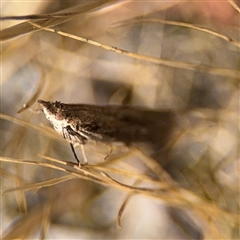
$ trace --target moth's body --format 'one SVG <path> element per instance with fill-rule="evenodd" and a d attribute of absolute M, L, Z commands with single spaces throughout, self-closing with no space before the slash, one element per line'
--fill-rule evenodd
<path fill-rule="evenodd" d="M 116 106 L 101 106 L 78 104 L 66 104 L 58 102 L 47 102 L 40 100 L 37 102 L 39 102 L 47 118 L 52 124 L 55 129 L 58 133 L 72 144 L 85 144 L 88 140 L 92 140 L 106 142 L 120 142 L 129 145 L 140 143 L 149 144 L 155 149 L 160 149 L 164 147 L 172 131 L 175 124 L 175 114 L 170 111 L 162 111 L 160 112 L 132 107 Z"/>

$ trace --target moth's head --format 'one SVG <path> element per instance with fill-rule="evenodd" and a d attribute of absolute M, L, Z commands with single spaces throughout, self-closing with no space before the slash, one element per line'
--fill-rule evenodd
<path fill-rule="evenodd" d="M 38 102 L 43 110 L 46 116 L 49 120 L 54 118 L 56 120 L 62 120 L 66 118 L 66 113 L 65 113 L 63 104 L 60 103 L 62 102 L 55 101 L 57 102 L 52 102 L 48 101 L 38 100 Z"/>

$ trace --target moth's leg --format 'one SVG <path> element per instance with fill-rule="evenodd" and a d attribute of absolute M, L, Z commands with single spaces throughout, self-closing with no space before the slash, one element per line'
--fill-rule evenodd
<path fill-rule="evenodd" d="M 85 151 L 84 144 L 80 144 L 82 152 L 84 163 L 84 164 L 88 164 L 88 162 Z"/>
<path fill-rule="evenodd" d="M 68 126 L 64 128 L 66 129 L 68 134 L 69 134 L 69 139 L 71 139 L 71 136 L 75 136 L 79 139 L 81 147 L 84 163 L 84 164 L 88 164 L 88 160 L 87 160 L 84 147 L 84 143 L 86 142 L 86 139 L 79 134 L 79 133 L 74 131 L 71 127 L 71 126 L 68 125 Z M 70 143 L 71 148 L 73 152 L 75 158 L 78 162 L 80 168 L 81 167 L 80 160 L 78 158 L 72 143 Z"/>
<path fill-rule="evenodd" d="M 70 143 L 71 149 L 73 153 L 75 158 L 77 161 L 80 168 L 81 168 L 81 164 L 79 159 L 78 158 L 72 143 Z"/>
<path fill-rule="evenodd" d="M 86 138 L 81 135 L 77 132 L 72 129 L 70 125 L 67 126 L 63 128 L 66 129 L 70 140 L 71 140 L 71 136 L 77 137 L 78 141 L 79 139 L 80 144 L 85 144 L 86 142 Z M 65 135 L 64 136 L 66 139 Z"/>
<path fill-rule="evenodd" d="M 106 161 L 113 151 L 112 145 L 110 145 L 110 150 L 108 154 L 104 157 L 104 161 Z"/>

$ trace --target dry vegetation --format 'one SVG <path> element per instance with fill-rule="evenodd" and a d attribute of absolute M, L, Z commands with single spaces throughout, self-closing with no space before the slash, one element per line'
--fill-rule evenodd
<path fill-rule="evenodd" d="M 232 1 L 213 2 L 209 1 L 169 2 L 159 0 L 154 2 L 118 1 L 68 2 L 2 3 L 1 54 L 2 58 L 1 75 L 1 205 L 3 239 L 115 239 L 187 239 L 239 239 L 239 158 L 238 154 L 239 78 L 239 7 Z M 66 103 L 119 104 L 139 105 L 154 109 L 169 109 L 179 113 L 179 128 L 171 139 L 170 150 L 157 158 L 152 158 L 143 150 L 134 147 L 114 146 L 108 159 L 104 161 L 110 146 L 100 143 L 86 144 L 86 152 L 90 165 L 81 169 L 71 163 L 75 161 L 69 146 L 51 127 L 43 114 L 36 114 L 32 110 L 39 110 L 38 98 L 53 101 L 58 100 Z M 77 149 L 80 157 L 81 151 Z"/>

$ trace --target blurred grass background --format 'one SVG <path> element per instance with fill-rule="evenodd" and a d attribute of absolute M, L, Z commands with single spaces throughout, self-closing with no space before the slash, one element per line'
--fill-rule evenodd
<path fill-rule="evenodd" d="M 239 165 L 238 144 L 239 128 L 238 124 L 239 108 L 239 9 L 234 8 L 232 1 L 202 1 L 168 2 L 164 1 L 144 2 L 129 1 L 23 2 L 1 2 L 1 16 L 22 16 L 32 14 L 52 13 L 54 15 L 31 21 L 59 30 L 132 52 L 170 61 L 176 65 L 153 63 L 147 59 L 141 60 L 125 56 L 43 30 L 34 29 L 26 20 L 1 20 L 1 199 L 2 231 L 5 239 L 116 239 L 239 239 Z M 35 114 L 27 110 L 17 115 L 18 110 L 26 103 L 36 110 L 40 109 L 36 102 L 37 98 L 53 101 L 57 100 L 67 103 L 107 104 L 112 103 L 121 104 L 124 98 L 129 105 L 138 105 L 160 110 L 165 108 L 184 113 L 179 120 L 184 126 L 181 133 L 172 139 L 172 146 L 167 156 L 163 156 L 159 165 L 151 158 L 135 149 L 116 146 L 108 161 L 102 161 L 110 149 L 106 144 L 86 145 L 86 152 L 90 164 L 97 164 L 98 168 L 88 168 L 88 179 L 85 173 L 55 161 L 43 158 L 39 154 L 70 162 L 74 161 L 69 145 L 54 132 L 43 114 Z M 122 229 L 117 228 L 116 223 L 120 208 L 128 196 L 135 192 L 127 203 L 122 216 Z M 194 27 L 200 26 L 213 32 L 171 24 L 167 21 L 190 24 Z M 225 39 L 215 36 L 215 32 L 221 34 Z M 22 161 L 32 161 L 32 166 Z M 134 184 L 141 189 L 131 189 Z M 149 175 L 149 168 L 155 176 Z M 53 169 L 60 164 L 59 170 Z M 77 149 L 79 157 L 82 152 Z"/>

